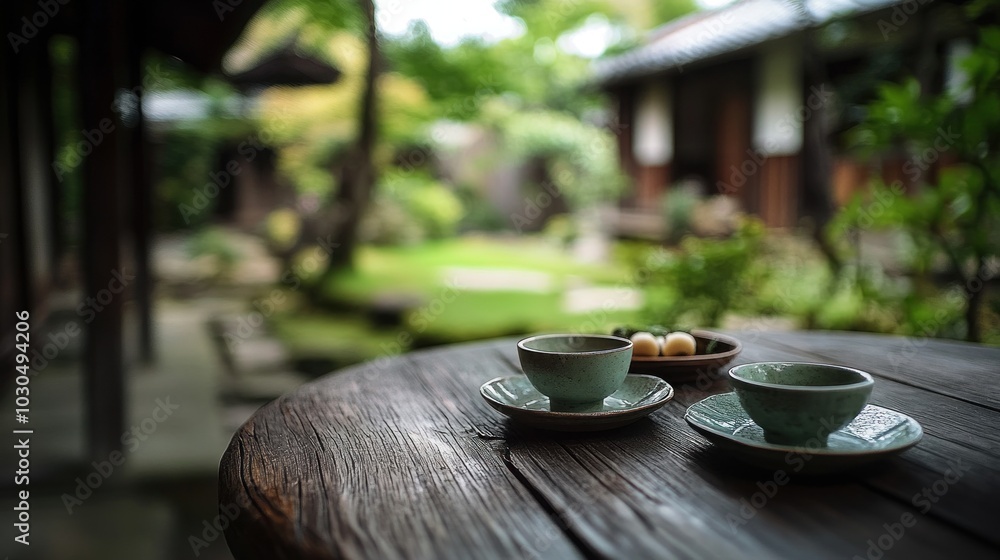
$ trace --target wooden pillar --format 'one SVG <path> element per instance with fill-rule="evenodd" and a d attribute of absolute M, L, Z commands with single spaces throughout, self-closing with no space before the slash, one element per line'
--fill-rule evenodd
<path fill-rule="evenodd" d="M 708 191 L 713 194 L 724 194 L 736 198 L 744 210 L 751 212 L 757 211 L 756 189 L 758 160 L 762 158 L 751 150 L 751 111 L 747 79 L 736 81 L 736 86 L 730 91 L 722 94 L 715 125 L 715 172 L 716 184 Z"/>
<path fill-rule="evenodd" d="M 26 292 L 25 243 L 20 216 L 22 212 L 17 211 L 21 204 L 20 159 L 17 140 L 17 88 L 7 86 L 17 83 L 17 67 L 16 54 L 6 45 L 0 51 L 0 76 L 5 86 L 0 88 L 0 365 L 5 373 L 0 379 L 0 390 L 13 383 L 14 351 L 15 313 L 27 308 L 29 298 Z M 14 21 L 15 4 L 9 2 L 0 4 L 0 21 Z"/>
<path fill-rule="evenodd" d="M 633 135 L 635 103 L 635 88 L 620 88 L 614 94 L 618 102 L 618 109 L 617 120 L 611 130 L 615 134 L 618 147 L 620 166 L 624 173 L 635 180 L 636 170 L 635 160 L 633 152 Z"/>
<path fill-rule="evenodd" d="M 144 2 L 130 2 L 129 7 L 129 42 L 128 79 L 130 88 L 137 94 L 136 120 L 133 128 L 129 129 L 131 153 L 131 197 L 132 232 L 134 243 L 134 255 L 136 271 L 135 294 L 139 325 L 139 354 L 141 362 L 150 363 L 154 358 L 152 314 L 152 273 L 150 259 L 150 246 L 152 231 L 152 187 L 149 170 L 149 146 L 143 110 L 147 93 L 143 86 L 143 57 L 145 49 L 142 22 Z"/>
<path fill-rule="evenodd" d="M 40 147 L 45 162 L 55 162 L 56 154 L 56 132 L 54 108 L 55 102 L 53 88 L 53 68 L 51 55 L 46 45 L 37 57 L 38 79 L 38 91 L 42 112 L 40 116 L 42 143 Z M 63 190 L 51 163 L 46 168 L 45 177 L 48 187 L 47 192 L 50 252 L 48 256 L 51 278 L 54 283 L 60 283 L 60 261 L 65 249 L 65 227 L 61 210 Z"/>
<path fill-rule="evenodd" d="M 54 174 L 52 168 L 51 133 L 47 128 L 52 122 L 47 116 L 51 111 L 46 89 L 49 76 L 47 38 L 39 34 L 32 42 L 22 48 L 17 56 L 18 78 L 16 82 L 17 100 L 17 124 L 15 129 L 20 162 L 19 175 L 21 200 L 18 209 L 22 223 L 26 252 L 26 270 L 34 319 L 41 322 L 46 312 L 53 278 L 54 249 L 52 235 L 55 230 L 51 217 Z"/>
<path fill-rule="evenodd" d="M 91 152 L 82 159 L 83 194 L 82 198 L 83 236 L 81 263 L 86 298 L 94 298 L 109 286 L 114 274 L 121 272 L 121 158 L 119 154 L 119 142 L 123 140 L 121 126 L 111 109 L 119 85 L 123 84 L 119 77 L 127 62 L 127 45 L 124 35 L 124 7 L 121 0 L 93 0 L 83 6 L 83 23 L 80 33 L 79 71 L 80 113 L 83 129 L 95 139 L 101 131 L 100 142 L 91 142 Z M 121 448 L 120 438 L 124 430 L 124 371 L 122 339 L 123 294 L 118 294 L 106 303 L 98 303 L 91 321 L 87 324 L 84 361 L 85 391 L 88 414 L 86 430 L 90 454 L 96 459 L 104 459 L 112 451 Z"/>

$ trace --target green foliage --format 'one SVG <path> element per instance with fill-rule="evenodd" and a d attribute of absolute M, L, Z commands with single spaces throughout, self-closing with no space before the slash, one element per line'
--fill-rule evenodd
<path fill-rule="evenodd" d="M 696 3 L 692 0 L 673 0 L 671 1 L 656 1 L 651 3 L 653 13 L 652 17 L 655 24 L 657 25 L 669 22 L 677 18 L 692 12 L 696 10 Z"/>
<path fill-rule="evenodd" d="M 279 251 L 284 251 L 292 248 L 301 233 L 302 221 L 298 213 L 287 208 L 272 211 L 265 220 L 264 229 L 265 238 L 270 246 Z"/>
<path fill-rule="evenodd" d="M 681 240 L 685 234 L 690 233 L 693 214 L 702 198 L 695 189 L 679 187 L 670 189 L 661 199 L 661 206 L 667 232 L 665 237 L 668 242 L 675 243 Z"/>
<path fill-rule="evenodd" d="M 508 68 L 494 47 L 478 41 L 468 40 L 453 48 L 444 48 L 434 42 L 425 23 L 417 21 L 404 37 L 385 43 L 386 57 L 392 61 L 394 71 L 414 79 L 421 84 L 436 106 L 435 116 L 456 120 L 467 120 L 477 116 L 482 102 L 515 86 L 509 82 Z"/>
<path fill-rule="evenodd" d="M 678 250 L 665 253 L 661 259 L 646 258 L 635 266 L 640 270 L 646 269 L 648 274 L 636 274 L 637 278 L 645 278 L 644 286 L 649 297 L 645 313 L 647 321 L 653 324 L 705 326 L 718 326 L 725 313 L 744 308 L 760 281 L 759 270 L 752 266 L 760 254 L 765 229 L 759 221 L 746 220 L 732 238 L 722 240 L 687 237 L 682 241 Z"/>
<path fill-rule="evenodd" d="M 543 235 L 561 246 L 567 246 L 575 240 L 578 234 L 576 225 L 572 215 L 566 214 L 560 214 L 550 218 L 546 224 L 543 231 Z"/>
<path fill-rule="evenodd" d="M 591 90 L 581 87 L 589 76 L 589 61 L 566 51 L 559 44 L 560 39 L 595 21 L 605 21 L 621 30 L 621 41 L 631 44 L 630 26 L 648 27 L 694 10 L 692 0 L 649 1 L 626 5 L 607 0 L 508 0 L 497 3 L 498 10 L 521 21 L 524 27 L 523 35 L 490 44 L 477 39 L 467 39 L 453 47 L 442 47 L 434 42 L 426 26 L 421 22 L 412 25 L 405 36 L 385 41 L 385 51 L 394 71 L 418 81 L 435 102 L 438 116 L 458 120 L 475 120 L 490 99 L 501 95 L 525 107 L 554 109 L 580 116 L 588 111 L 602 109 L 602 100 Z M 619 50 L 618 46 L 612 45 L 611 50 Z"/>
<path fill-rule="evenodd" d="M 249 121 L 213 115 L 195 122 L 181 123 L 162 132 L 162 143 L 156 157 L 159 165 L 158 181 L 154 186 L 157 196 L 164 203 L 156 206 L 154 218 L 158 228 L 170 230 L 201 226 L 208 222 L 214 210 L 216 198 L 205 194 L 217 191 L 212 185 L 211 172 L 223 172 L 224 166 L 217 156 L 221 147 L 228 143 L 235 144 L 251 136 L 253 128 Z"/>
<path fill-rule="evenodd" d="M 486 117 L 499 130 L 506 149 L 512 157 L 525 160 L 539 158 L 545 162 L 549 176 L 561 193 L 565 194 L 575 209 L 588 207 L 599 201 L 608 200 L 620 194 L 627 182 L 618 165 L 613 136 L 605 129 L 585 123 L 570 115 L 554 111 L 518 111 L 502 103 L 494 103 Z"/>
<path fill-rule="evenodd" d="M 360 34 L 364 28 L 364 17 L 360 9 L 360 3 L 356 0 L 272 0 L 265 4 L 262 13 L 266 17 L 277 20 L 301 17 L 310 25 L 318 27 L 327 32 L 335 30 L 348 30 Z"/>
<path fill-rule="evenodd" d="M 154 187 L 158 198 L 164 203 L 156 205 L 154 219 L 159 228 L 169 230 L 200 226 L 207 222 L 214 207 L 213 203 L 198 209 L 194 201 L 196 192 L 201 190 L 210 180 L 209 173 L 213 170 L 214 160 L 213 155 L 216 139 L 196 129 L 176 129 L 163 132 L 164 137 L 158 157 L 160 166 L 159 181 Z M 187 216 L 180 211 L 182 205 L 192 210 Z"/>
<path fill-rule="evenodd" d="M 899 84 L 885 84 L 879 90 L 879 97 L 869 105 L 866 120 L 851 133 L 859 152 L 872 154 L 900 147 L 909 157 L 902 170 L 916 185 L 913 193 L 904 193 L 901 183 L 887 185 L 877 181 L 869 198 L 857 198 L 843 210 L 831 224 L 831 236 L 839 239 L 852 229 L 886 229 L 902 231 L 909 241 L 908 263 L 917 277 L 930 275 L 942 260 L 948 263 L 948 274 L 955 279 L 953 286 L 965 291 L 965 305 L 975 305 L 984 281 L 993 275 L 985 268 L 988 262 L 1000 256 L 1000 138 L 1000 28 L 987 27 L 980 30 L 979 44 L 962 64 L 968 79 L 966 89 L 934 95 L 923 92 L 914 78 Z M 926 315 L 922 301 L 934 295 L 911 293 L 900 297 L 897 303 L 903 307 L 904 331 L 921 331 L 919 323 Z M 945 324 L 947 317 L 956 322 L 961 315 L 949 311 L 941 315 L 936 333 L 959 331 L 955 324 Z M 932 166 L 944 156 L 956 163 L 935 174 Z M 965 325 L 965 336 L 976 339 L 976 318 Z"/>
<path fill-rule="evenodd" d="M 378 193 L 363 227 L 363 238 L 374 243 L 391 245 L 414 243 L 427 239 L 440 239 L 454 235 L 464 212 L 460 199 L 445 185 L 418 171 L 393 171 L 384 176 L 378 188 Z"/>
<path fill-rule="evenodd" d="M 501 231 L 509 227 L 509 220 L 499 212 L 492 202 L 478 189 L 469 185 L 458 185 L 455 190 L 465 212 L 458 226 L 459 232 L 492 232 Z"/>

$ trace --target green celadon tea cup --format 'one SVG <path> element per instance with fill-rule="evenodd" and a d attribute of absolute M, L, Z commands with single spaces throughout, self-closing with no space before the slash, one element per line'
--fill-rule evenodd
<path fill-rule="evenodd" d="M 729 370 L 729 380 L 742 406 L 752 420 L 762 428 L 768 442 L 789 445 L 802 445 L 806 444 L 825 445 L 829 434 L 845 426 L 859 414 L 868 402 L 874 385 L 873 376 L 860 370 L 843 366 L 809 363 L 761 362 L 735 366 Z"/>
<path fill-rule="evenodd" d="M 522 370 L 535 388 L 550 399 L 552 410 L 573 411 L 588 411 L 597 409 L 605 398 L 620 388 L 627 375 L 632 355 L 632 342 L 628 339 L 607 335 L 546 334 L 528 337 L 517 342 L 518 355 Z"/>

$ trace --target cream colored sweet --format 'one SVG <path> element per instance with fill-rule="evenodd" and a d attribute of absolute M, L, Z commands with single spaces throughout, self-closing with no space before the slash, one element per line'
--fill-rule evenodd
<path fill-rule="evenodd" d="M 664 356 L 688 356 L 695 355 L 696 351 L 696 340 L 691 334 L 684 332 L 672 332 L 665 337 L 661 347 L 661 354 Z"/>
<path fill-rule="evenodd" d="M 633 344 L 633 356 L 658 356 L 660 348 L 655 337 L 650 332 L 637 332 L 632 335 L 630 339 Z"/>

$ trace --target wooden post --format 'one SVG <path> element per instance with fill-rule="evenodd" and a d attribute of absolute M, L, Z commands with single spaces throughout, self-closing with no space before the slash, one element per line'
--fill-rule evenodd
<path fill-rule="evenodd" d="M 38 92 L 41 109 L 40 121 L 42 129 L 40 133 L 42 142 L 40 149 L 44 160 L 51 163 L 46 168 L 45 179 L 48 189 L 48 212 L 50 243 L 49 263 L 51 274 L 50 278 L 53 284 L 61 284 L 60 271 L 60 260 L 65 248 L 65 228 L 61 208 L 62 194 L 63 190 L 51 162 L 55 161 L 56 154 L 55 125 L 53 83 L 53 66 L 47 42 L 38 54 L 37 61 Z"/>
<path fill-rule="evenodd" d="M 24 237 L 21 233 L 19 215 L 21 182 L 19 175 L 19 153 L 16 136 L 17 124 L 17 89 L 6 85 L 17 83 L 16 54 L 9 48 L 2 48 L 0 52 L 0 71 L 5 87 L 0 88 L 0 364 L 6 372 L 12 372 L 14 367 L 14 337 L 15 313 L 26 308 L 29 300 L 25 291 Z M 0 21 L 15 21 L 13 3 L 0 3 Z M 13 375 L 5 374 L 0 382 L 0 390 L 6 390 L 7 385 L 13 385 Z"/>
<path fill-rule="evenodd" d="M 9 236 L 4 241 L 10 244 L 9 249 L 12 253 L 14 267 L 10 272 L 16 286 L 16 304 L 19 309 L 28 309 L 33 311 L 32 305 L 35 301 L 35 295 L 31 281 L 29 252 L 30 248 L 27 238 L 24 185 L 19 133 L 21 126 L 21 100 L 19 84 L 23 77 L 23 69 L 24 61 L 17 58 L 27 55 L 22 48 L 20 53 L 5 52 L 3 74 L 5 85 L 5 102 L 2 109 L 6 114 L 5 125 L 1 130 L 5 137 L 6 146 L 3 167 L 6 171 L 5 179 L 9 181 L 10 193 L 9 205 L 4 210 L 10 213 L 6 227 L 11 231 L 2 231 Z"/>
<path fill-rule="evenodd" d="M 145 121 L 143 110 L 147 92 L 143 86 L 143 73 L 142 62 L 145 48 L 141 25 L 144 3 L 132 1 L 129 5 L 129 42 L 128 79 L 130 87 L 137 95 L 137 113 L 135 125 L 130 129 L 132 201 L 132 232 L 134 240 L 134 255 L 136 271 L 135 292 L 139 323 L 139 346 L 140 360 L 145 363 L 151 363 L 154 356 L 152 314 L 152 275 L 150 259 L 150 247 L 152 228 L 152 186 L 150 178 L 148 159 L 149 155 Z"/>
<path fill-rule="evenodd" d="M 119 143 L 122 132 L 111 108 L 120 81 L 118 77 L 124 66 L 127 46 L 124 37 L 124 7 L 121 0 L 94 0 L 84 5 L 83 23 L 80 33 L 79 70 L 78 74 L 81 105 L 80 116 L 91 150 L 83 158 L 83 219 L 82 268 L 85 298 L 96 298 L 101 291 L 108 289 L 113 274 L 121 273 L 121 228 L 122 216 L 120 204 L 122 182 Z M 86 430 L 91 457 L 100 460 L 121 446 L 120 439 L 124 429 L 124 371 L 122 345 L 122 315 L 124 294 L 117 294 L 106 303 L 96 302 L 91 320 L 87 323 L 84 364 L 88 418 Z"/>

